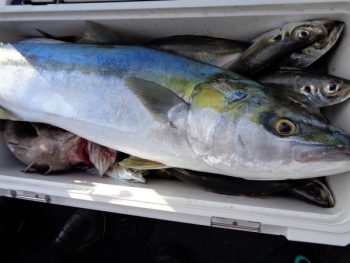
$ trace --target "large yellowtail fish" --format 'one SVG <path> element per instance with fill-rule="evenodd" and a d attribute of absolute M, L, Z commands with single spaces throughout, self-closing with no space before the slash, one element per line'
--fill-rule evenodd
<path fill-rule="evenodd" d="M 229 71 L 164 52 L 146 48 L 132 46 L 56 44 L 10 44 L 0 46 L 0 104 L 2 117 L 26 121 L 46 123 L 62 128 L 86 139 L 113 149 L 135 156 L 126 162 L 129 167 L 150 169 L 154 168 L 175 167 L 249 179 L 270 180 L 313 177 L 334 174 L 350 170 L 350 137 L 346 132 L 332 126 L 324 117 L 302 105 L 252 80 Z"/>

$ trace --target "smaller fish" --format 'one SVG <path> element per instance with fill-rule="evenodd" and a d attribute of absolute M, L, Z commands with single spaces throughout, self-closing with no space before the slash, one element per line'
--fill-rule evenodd
<path fill-rule="evenodd" d="M 277 29 L 268 32 L 260 36 L 252 42 L 252 45 L 239 56 L 228 68 L 230 70 L 239 73 L 251 76 L 272 63 L 298 50 L 305 48 L 318 41 L 328 36 L 328 31 L 332 29 L 334 25 L 333 21 L 322 20 L 320 21 L 310 21 L 289 23 Z"/>
<path fill-rule="evenodd" d="M 325 54 L 332 48 L 339 38 L 342 32 L 345 25 L 343 22 L 335 22 L 333 27 L 329 32 L 328 36 L 299 51 L 296 51 L 292 54 L 284 58 L 280 64 L 281 67 L 288 67 L 301 68 L 299 69 L 305 68 L 309 66 Z"/>
<path fill-rule="evenodd" d="M 1 124 L 2 135 L 8 147 L 15 156 L 22 162 L 27 165 L 25 172 L 31 168 L 35 168 L 40 172 L 46 174 L 52 172 L 72 169 L 76 163 L 82 162 L 82 161 L 77 152 L 79 143 L 81 138 L 71 133 L 59 128 L 44 124 L 10 121 L 3 121 L 2 119 Z"/>
<path fill-rule="evenodd" d="M 279 70 L 281 71 L 270 72 L 257 75 L 253 78 L 266 86 L 270 87 L 312 108 L 323 107 L 328 106 L 342 102 L 350 97 L 350 81 L 342 78 L 330 75 L 314 73 L 312 72 L 296 70 Z"/>
<path fill-rule="evenodd" d="M 122 166 L 117 163 L 112 167 L 110 168 L 105 172 L 105 175 L 116 179 L 138 183 L 145 183 L 147 182 L 144 176 L 148 174 L 148 171 L 146 170 L 139 171 L 127 168 Z"/>
<path fill-rule="evenodd" d="M 151 48 L 159 49 L 165 51 L 187 57 L 199 61 L 223 68 L 229 68 L 232 63 L 241 56 L 242 53 L 249 48 L 250 44 L 239 41 L 227 39 L 203 36 L 187 35 L 180 35 L 156 39 L 146 43 L 145 45 Z M 270 66 L 274 69 L 278 69 L 284 67 L 289 67 L 302 69 L 307 67 L 317 60 L 330 50 L 337 41 L 344 27 L 344 22 L 334 22 L 334 26 L 329 31 L 328 35 L 324 38 L 302 49 L 297 49 L 291 54 L 287 54 L 280 63 L 273 63 L 275 64 Z"/>
<path fill-rule="evenodd" d="M 40 173 L 47 175 L 51 172 L 58 171 L 69 170 L 76 167 L 85 170 L 88 174 L 100 177 L 105 175 L 122 180 L 135 182 L 146 183 L 144 176 L 149 171 L 138 171 L 120 166 L 117 160 L 117 151 L 87 140 L 62 129 L 47 124 L 0 120 L 0 129 L 7 145 L 13 154 L 24 164 L 28 165 L 24 172 L 28 172 L 30 168 L 34 168 Z"/>
<path fill-rule="evenodd" d="M 174 36 L 157 39 L 151 41 L 145 44 L 148 47 L 153 48 L 176 54 L 190 58 L 199 61 L 220 67 L 225 68 L 241 55 L 249 46 L 249 44 L 237 41 L 226 39 L 203 36 L 185 35 L 181 35 L 179 36 Z"/>
<path fill-rule="evenodd" d="M 257 196 L 273 194 L 271 193 L 286 191 L 294 196 L 312 204 L 327 208 L 334 207 L 335 204 L 330 190 L 319 180 L 315 178 L 296 180 L 261 181 L 253 180 L 248 180 L 220 175 L 193 171 L 175 168 L 167 169 L 172 175 L 184 182 L 204 189 L 213 192 L 221 194 Z"/>

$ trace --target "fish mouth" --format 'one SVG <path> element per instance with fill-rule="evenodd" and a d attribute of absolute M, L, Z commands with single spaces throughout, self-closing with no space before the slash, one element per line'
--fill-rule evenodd
<path fill-rule="evenodd" d="M 332 196 L 328 196 L 327 200 L 325 202 L 324 206 L 328 208 L 332 208 L 336 205 L 335 204 L 334 200 Z"/>
<path fill-rule="evenodd" d="M 333 44 L 337 41 L 339 37 L 342 32 L 345 25 L 343 22 L 335 22 L 333 23 L 326 23 L 325 26 L 328 32 L 328 36 L 325 37 L 314 43 L 314 48 L 321 51 L 322 50 L 328 48 L 329 46 L 333 46 Z"/>
<path fill-rule="evenodd" d="M 340 146 L 330 146 L 320 145 L 300 144 L 292 144 L 292 151 L 293 159 L 297 162 L 303 163 L 321 159 L 324 161 L 328 160 L 331 161 L 340 160 L 344 160 L 345 156 L 350 159 L 350 147 Z"/>

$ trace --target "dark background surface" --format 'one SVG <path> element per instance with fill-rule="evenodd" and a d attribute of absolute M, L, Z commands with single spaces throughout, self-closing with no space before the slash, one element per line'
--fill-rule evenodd
<path fill-rule="evenodd" d="M 350 246 L 340 247 L 289 241 L 283 236 L 269 235 L 180 223 L 105 212 L 106 230 L 105 235 L 100 245 L 84 263 L 104 263 L 133 262 L 141 263 L 152 262 L 157 249 L 166 246 L 176 247 L 193 263 L 231 262 L 268 263 L 293 263 L 296 256 L 301 254 L 308 258 L 312 263 L 319 263 L 330 262 L 335 263 L 350 262 Z M 41 247 L 54 238 L 74 208 L 70 207 L 19 200 L 1 197 L 2 201 L 9 203 L 12 211 L 0 212 L 0 229 L 4 218 L 11 218 L 12 224 L 21 224 L 21 217 L 25 216 L 25 224 L 21 227 L 22 237 L 11 248 L 14 255 L 20 253 L 24 255 Z M 0 240 L 0 247 L 4 248 L 2 241 L 8 244 L 9 240 Z"/>

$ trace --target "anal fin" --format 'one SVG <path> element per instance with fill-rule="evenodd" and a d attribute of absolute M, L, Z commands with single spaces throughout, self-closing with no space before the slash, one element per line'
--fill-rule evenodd
<path fill-rule="evenodd" d="M 133 156 L 125 159 L 121 162 L 119 164 L 124 167 L 133 169 L 144 170 L 158 169 L 169 168 L 166 165 L 153 161 L 136 157 Z"/>
<path fill-rule="evenodd" d="M 23 119 L 11 112 L 0 106 L 0 119 L 3 119 L 17 121 L 22 121 Z"/>

